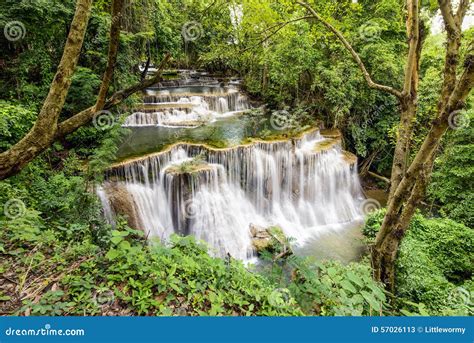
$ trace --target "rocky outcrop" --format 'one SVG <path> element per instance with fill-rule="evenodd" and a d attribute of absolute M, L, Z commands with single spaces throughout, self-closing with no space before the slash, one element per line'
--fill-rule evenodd
<path fill-rule="evenodd" d="M 252 243 L 257 253 L 262 253 L 260 252 L 267 251 L 274 252 L 278 250 L 278 246 L 287 246 L 287 240 L 281 228 L 273 226 L 267 228 L 252 224 L 250 224 L 250 234 L 252 238 Z"/>
<path fill-rule="evenodd" d="M 137 213 L 135 205 L 133 198 L 127 190 L 123 183 L 106 183 L 103 188 L 107 195 L 110 206 L 115 215 L 119 215 L 124 217 L 130 227 L 138 230 L 142 228 L 140 217 Z"/>

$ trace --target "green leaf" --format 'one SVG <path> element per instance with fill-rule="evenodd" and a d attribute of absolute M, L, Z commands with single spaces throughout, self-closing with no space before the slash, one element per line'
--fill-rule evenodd
<path fill-rule="evenodd" d="M 119 247 L 121 249 L 126 250 L 130 249 L 131 246 L 129 242 L 124 240 L 120 242 Z"/>
<path fill-rule="evenodd" d="M 331 267 L 327 269 L 327 274 L 332 278 L 334 278 L 337 274 L 337 270 L 335 268 Z"/>
<path fill-rule="evenodd" d="M 111 242 L 114 244 L 118 244 L 119 242 L 123 241 L 123 237 L 119 236 L 115 236 L 111 238 Z"/>
<path fill-rule="evenodd" d="M 347 280 L 343 280 L 342 282 L 341 280 L 341 285 L 344 289 L 353 293 L 357 293 L 357 291 L 355 287 Z"/>
<path fill-rule="evenodd" d="M 108 260 L 113 260 L 119 256 L 119 251 L 115 249 L 111 248 L 113 249 L 110 249 L 106 255 L 106 258 L 110 259 Z"/>
<path fill-rule="evenodd" d="M 380 288 L 373 284 L 368 284 L 369 288 L 370 288 L 377 298 L 383 301 L 386 301 L 386 297 L 382 290 Z"/>
<path fill-rule="evenodd" d="M 408 316 L 414 316 L 414 314 L 407 310 L 401 309 L 400 311 L 403 315 Z"/>
<path fill-rule="evenodd" d="M 113 230 L 111 233 L 113 237 L 125 237 L 129 235 L 129 233 L 124 231 Z"/>
<path fill-rule="evenodd" d="M 364 298 L 370 305 L 375 311 L 380 311 L 381 309 L 380 303 L 378 302 L 372 294 L 365 291 L 361 291 L 361 293 Z"/>
<path fill-rule="evenodd" d="M 346 275 L 348 279 L 357 285 L 357 286 L 362 287 L 363 287 L 364 284 L 361 278 L 352 272 L 350 271 L 348 271 Z"/>

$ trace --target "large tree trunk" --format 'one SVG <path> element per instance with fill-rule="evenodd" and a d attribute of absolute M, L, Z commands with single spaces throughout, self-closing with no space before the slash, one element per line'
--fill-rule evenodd
<path fill-rule="evenodd" d="M 430 178 L 437 150 L 443 135 L 449 127 L 449 116 L 463 107 L 468 96 L 474 84 L 474 55 L 471 51 L 467 56 L 464 64 L 465 69 L 463 74 L 455 85 L 451 94 L 444 107 L 432 124 L 429 132 L 407 171 L 389 200 L 385 217 L 373 247 L 372 262 L 376 278 L 386 284 L 389 290 L 394 291 L 395 287 L 395 261 L 400 243 L 408 227 L 416 209 L 417 205 L 424 195 L 428 183 Z"/>
<path fill-rule="evenodd" d="M 35 157 L 45 149 L 50 146 L 54 139 L 56 131 L 58 118 L 62 109 L 72 80 L 72 76 L 76 67 L 90 15 L 92 0 L 78 0 L 75 13 L 66 42 L 63 54 L 55 76 L 51 84 L 49 92 L 46 98 L 36 121 L 33 127 L 28 134 L 10 149 L 0 154 L 0 179 L 3 179 L 18 172 Z"/>

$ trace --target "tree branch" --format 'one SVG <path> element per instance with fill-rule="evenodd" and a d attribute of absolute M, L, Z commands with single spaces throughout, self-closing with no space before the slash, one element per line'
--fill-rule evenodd
<path fill-rule="evenodd" d="M 170 59 L 171 55 L 167 53 L 161 62 L 154 77 L 150 78 L 123 90 L 114 93 L 105 103 L 103 108 L 108 109 L 120 103 L 131 95 L 155 84 L 161 80 L 161 74 L 164 68 Z M 58 125 L 58 129 L 55 138 L 58 139 L 77 130 L 80 127 L 91 121 L 96 113 L 94 105 L 84 110 L 65 120 Z"/>
<path fill-rule="evenodd" d="M 8 150 L 0 154 L 0 180 L 19 172 L 22 168 L 43 151 L 54 141 L 54 137 L 57 127 L 57 122 L 61 111 L 64 105 L 67 94 L 72 81 L 72 77 L 78 61 L 84 38 L 91 10 L 92 0 L 78 0 L 76 4 L 76 8 L 65 45 L 62 57 L 53 80 L 48 94 L 38 115 L 36 122 L 26 136 Z"/>
<path fill-rule="evenodd" d="M 405 77 L 403 91 L 404 95 L 409 95 L 411 93 L 411 89 L 413 82 L 413 76 L 415 72 L 417 61 L 416 59 L 419 45 L 418 43 L 420 38 L 419 35 L 419 11 L 418 0 L 408 0 L 407 34 L 409 41 L 409 50 L 408 54 L 406 67 L 405 72 Z"/>
<path fill-rule="evenodd" d="M 124 0 L 114 0 L 112 4 L 112 21 L 110 31 L 110 38 L 108 52 L 108 57 L 106 69 L 104 73 L 101 85 L 95 106 L 95 111 L 100 111 L 103 107 L 105 103 L 106 96 L 112 79 L 115 68 L 116 63 L 119 44 L 121 23 L 122 12 Z"/>
<path fill-rule="evenodd" d="M 335 35 L 341 41 L 344 46 L 351 54 L 353 58 L 362 72 L 365 79 L 369 87 L 375 89 L 383 91 L 393 95 L 400 99 L 402 98 L 402 93 L 394 88 L 384 85 L 379 84 L 373 81 L 370 75 L 360 57 L 350 44 L 345 38 L 339 30 L 338 30 L 328 22 L 321 17 L 313 8 L 306 3 L 302 1 L 297 1 L 297 3 L 306 8 L 312 15 L 316 19 L 320 22 Z"/>
<path fill-rule="evenodd" d="M 456 22 L 462 24 L 464 18 L 470 5 L 470 0 L 460 0 L 460 1 L 455 17 Z"/>
<path fill-rule="evenodd" d="M 456 31 L 456 22 L 453 13 L 451 0 L 438 0 L 438 2 L 440 9 L 445 25 L 446 29 L 448 32 L 448 34 L 451 30 L 452 32 Z"/>
<path fill-rule="evenodd" d="M 304 16 L 298 18 L 287 21 L 282 23 L 278 23 L 274 25 L 273 25 L 262 32 L 262 33 L 272 29 L 272 28 L 277 27 L 279 27 L 274 31 L 266 36 L 257 43 L 249 47 L 248 47 L 241 51 L 241 53 L 252 49 L 259 46 L 270 38 L 277 33 L 283 28 L 289 24 L 298 21 L 306 19 L 313 18 L 313 16 Z"/>

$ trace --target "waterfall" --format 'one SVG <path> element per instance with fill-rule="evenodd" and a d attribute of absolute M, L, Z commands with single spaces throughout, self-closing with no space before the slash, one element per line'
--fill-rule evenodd
<path fill-rule="evenodd" d="M 217 256 L 224 256 L 228 253 L 233 257 L 245 260 L 254 254 L 249 231 L 250 224 L 268 227 L 274 225 L 280 226 L 288 237 L 293 237 L 300 244 L 326 230 L 336 230 L 346 223 L 359 219 L 361 215 L 359 206 L 362 196 L 355 163 L 348 161 L 343 153 L 339 144 L 332 144 L 323 150 L 315 148 L 325 140 L 316 130 L 296 139 L 283 141 L 261 142 L 224 149 L 212 149 L 202 145 L 177 144 L 163 152 L 117 165 L 107 171 L 103 194 L 110 197 L 111 184 L 120 184 L 132 198 L 136 220 L 149 235 L 164 239 L 174 232 L 183 235 L 191 234 L 208 242 Z"/>
<path fill-rule="evenodd" d="M 229 87 L 209 85 L 190 85 L 178 88 L 172 87 L 163 88 L 161 84 L 156 87 L 148 88 L 145 92 L 143 99 L 143 103 L 134 113 L 127 117 L 123 125 L 127 127 L 136 126 L 167 126 L 196 127 L 208 122 L 214 121 L 217 118 L 231 115 L 245 111 L 251 108 L 250 104 L 246 96 L 239 91 L 235 84 Z"/>

